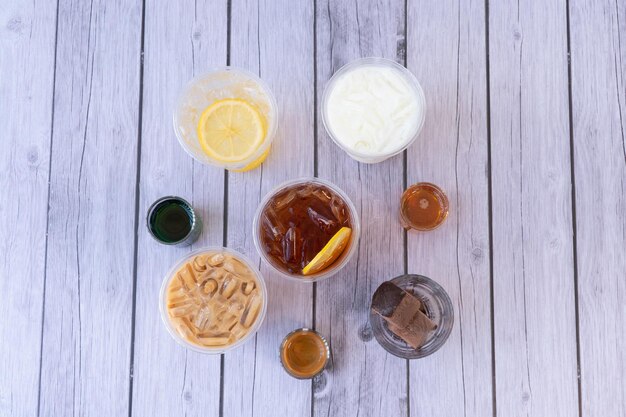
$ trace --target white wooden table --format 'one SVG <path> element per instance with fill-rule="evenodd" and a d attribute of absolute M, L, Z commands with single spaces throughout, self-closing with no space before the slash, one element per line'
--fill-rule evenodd
<path fill-rule="evenodd" d="M 2 0 L 0 7 L 0 416 L 263 416 L 622 417 L 626 416 L 626 79 L 626 2 L 622 0 L 379 0 L 337 1 L 167 0 Z M 251 239 L 252 216 L 262 195 L 285 179 L 316 175 L 338 184 L 356 203 L 363 223 L 359 254 L 340 275 L 313 286 L 283 281 L 262 264 L 271 297 L 266 321 L 252 342 L 222 357 L 196 354 L 178 346 L 161 326 L 156 293 L 168 268 L 191 248 L 170 248 L 155 243 L 145 229 L 145 211 L 156 198 L 173 193 L 188 199 L 201 213 L 205 228 L 195 247 L 224 244 L 259 259 Z M 280 108 L 280 126 L 273 150 L 262 168 L 246 173 L 229 173 L 192 162 L 176 141 L 171 124 L 173 102 L 184 84 L 195 75 L 224 64 L 243 67 L 259 74 L 273 89 Z M 355 163 L 330 141 L 320 121 L 319 102 L 326 81 L 342 64 L 363 56 L 384 56 L 404 64 L 420 79 L 429 103 L 425 127 L 418 141 L 404 154 L 374 166 Z M 406 271 L 424 274 L 441 283 L 453 299 L 457 319 L 450 339 L 439 352 L 422 360 L 406 361 L 389 355 L 374 341 L 367 323 L 370 296 L 379 283 Z M 329 338 L 332 350 L 331 368 L 312 382 L 292 379 L 279 367 L 278 343 L 289 330 L 311 325 Z M 397 219 L 399 197 L 406 184 L 430 180 L 447 190 L 452 210 L 444 227 L 427 234 L 404 233 Z"/>

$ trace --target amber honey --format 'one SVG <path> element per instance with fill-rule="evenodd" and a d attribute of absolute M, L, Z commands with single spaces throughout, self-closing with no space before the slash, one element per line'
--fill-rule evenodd
<path fill-rule="evenodd" d="M 303 328 L 294 331 L 287 335 L 281 344 L 280 355 L 281 362 L 285 370 L 291 375 L 296 378 L 305 379 L 314 377 L 324 369 L 328 361 L 330 352 L 326 340 L 318 333 L 310 329 Z"/>
<path fill-rule="evenodd" d="M 403 226 L 408 229 L 413 229 L 422 231 L 426 231 L 434 229 L 441 225 L 445 220 L 448 214 L 448 200 L 446 196 L 440 188 L 433 184 L 427 183 L 418 183 L 409 187 L 402 195 L 400 206 L 400 216 Z"/>

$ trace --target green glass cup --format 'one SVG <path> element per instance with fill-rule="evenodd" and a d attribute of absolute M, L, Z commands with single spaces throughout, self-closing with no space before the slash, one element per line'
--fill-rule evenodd
<path fill-rule="evenodd" d="M 197 215 L 192 207 L 187 201 L 182 198 L 174 196 L 166 196 L 155 201 L 150 207 L 147 214 L 147 228 L 154 239 L 160 243 L 167 245 L 178 246 L 187 246 L 192 244 L 199 237 L 202 227 L 201 219 Z"/>

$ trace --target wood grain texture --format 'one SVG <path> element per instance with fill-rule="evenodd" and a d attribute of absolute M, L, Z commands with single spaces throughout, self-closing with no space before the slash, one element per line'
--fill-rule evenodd
<path fill-rule="evenodd" d="M 107 1 L 81 2 L 61 1 L 59 5 L 54 122 L 51 163 L 47 274 L 43 339 L 40 416 L 81 415 L 128 415 L 128 405 L 135 223 L 135 186 L 137 167 L 137 149 L 140 49 L 141 1 L 117 3 Z"/>
<path fill-rule="evenodd" d="M 407 155 L 407 185 L 423 181 L 432 182 L 442 187 L 450 202 L 450 212 L 446 221 L 439 229 L 424 233 L 409 231 L 407 235 L 408 271 L 428 276 L 442 285 L 453 301 L 455 318 L 452 334 L 441 350 L 426 358 L 410 362 L 410 396 L 412 416 L 470 416 L 483 417 L 493 415 L 490 289 L 488 170 L 488 149 L 485 20 L 484 1 L 454 1 L 426 2 L 410 1 L 408 8 L 407 64 L 421 82 L 426 96 L 427 110 L 424 130 Z"/>
<path fill-rule="evenodd" d="M 626 416 L 626 283 L 624 279 L 626 272 L 626 150 L 624 124 L 626 116 L 626 4 L 621 1 L 593 1 L 575 0 L 570 2 L 571 81 L 576 208 L 576 228 L 579 311 L 581 395 L 582 417 Z"/>
<path fill-rule="evenodd" d="M 618 0 L 443 1 L 409 0 L 198 0 L 194 2 L 65 0 L 56 1 L 4 0 L 0 9 L 0 295 L 0 416 L 166 416 L 199 415 L 227 417 L 291 416 L 451 416 L 620 417 L 626 415 L 626 259 L 626 145 L 623 122 L 626 118 L 626 3 Z M 269 287 L 269 306 L 266 321 L 254 339 L 222 357 L 196 354 L 176 345 L 161 323 L 157 297 L 163 277 L 176 260 L 196 247 L 225 244 L 257 261 Z M 358 254 L 341 273 L 315 287 L 283 281 L 262 264 L 252 242 L 251 225 L 259 200 L 284 180 L 317 174 L 346 190 L 361 214 L 362 238 Z M 200 72 L 229 64 L 255 72 L 270 84 L 279 104 L 279 131 L 266 164 L 248 173 L 229 173 L 194 162 L 177 143 L 171 124 L 174 103 L 184 84 Z M 330 140 L 321 122 L 319 103 L 326 82 L 340 66 L 360 56 L 383 56 L 406 64 L 424 86 L 428 107 L 424 131 L 406 154 L 376 165 L 355 163 Z M 453 300 L 456 315 L 453 332 L 445 346 L 433 356 L 408 363 L 387 354 L 373 339 L 366 320 L 371 294 L 380 282 L 403 272 L 426 274 L 443 285 Z M 203 235 L 191 248 L 170 248 L 155 243 L 145 228 L 146 209 L 157 198 L 172 193 L 190 200 L 204 221 Z M 435 232 L 407 234 L 406 248 L 396 212 L 403 184 L 430 180 L 445 189 L 452 204 L 447 222 Z M 313 325 L 331 341 L 331 367 L 312 382 L 292 379 L 279 367 L 278 348 L 282 337 L 293 328 Z M 571 54 L 571 89 L 568 85 L 568 28 Z"/>
<path fill-rule="evenodd" d="M 493 272 L 495 336 L 495 364 L 497 412 L 500 416 L 520 415 L 533 416 L 578 416 L 576 328 L 573 256 L 567 67 L 567 35 L 565 2 L 559 1 L 528 1 L 514 5 L 496 2 L 490 6 L 489 18 L 491 118 L 491 144 L 493 220 Z"/>
<path fill-rule="evenodd" d="M 50 145 L 51 136 L 56 20 L 56 2 L 51 1 L 40 3 L 15 1 L 0 6 L 0 173 L 0 292 L 4 300 L 0 303 L 0 402 L 0 416 L 17 416 L 36 415 L 38 403 L 46 234 Z"/>
<path fill-rule="evenodd" d="M 220 398 L 220 356 L 195 353 L 177 344 L 164 328 L 159 312 L 158 297 L 163 278 L 175 262 L 191 250 L 205 246 L 223 246 L 223 231 L 224 171 L 216 167 L 205 166 L 193 160 L 179 144 L 172 128 L 172 117 L 174 106 L 185 84 L 195 76 L 227 63 L 227 1 L 199 1 L 192 5 L 181 2 L 169 2 L 165 8 L 162 2 L 149 0 L 145 5 L 145 32 L 144 47 L 140 197 L 138 231 L 137 287 L 133 395 L 133 416 L 147 416 L 218 415 Z M 147 231 L 145 216 L 149 207 L 156 199 L 166 195 L 178 195 L 189 201 L 200 216 L 203 223 L 203 234 L 191 247 L 176 248 L 158 244 Z"/>
<path fill-rule="evenodd" d="M 232 0 L 230 65 L 248 69 L 256 73 L 269 84 L 276 98 L 278 106 L 278 131 L 267 160 L 261 167 L 246 173 L 228 173 L 228 245 L 258 261 L 259 257 L 252 243 L 252 220 L 261 198 L 278 184 L 290 179 L 313 175 L 314 152 L 313 119 L 314 54 L 313 49 L 313 9 L 311 1 L 301 0 L 296 2 L 285 0 L 248 1 Z M 224 417 L 268 415 L 277 416 L 305 416 L 310 414 L 311 382 L 293 379 L 282 369 L 278 359 L 278 351 L 281 340 L 290 331 L 296 328 L 311 326 L 312 285 L 289 282 L 273 273 L 265 264 L 259 264 L 268 286 L 268 309 L 265 321 L 256 336 L 242 347 L 225 355 L 224 366 Z"/>
<path fill-rule="evenodd" d="M 361 220 L 361 233 L 360 246 L 352 261 L 335 276 L 317 284 L 316 313 L 316 329 L 328 338 L 332 354 L 332 367 L 314 382 L 314 416 L 354 415 L 365 416 L 406 415 L 408 406 L 406 379 L 407 362 L 389 354 L 379 346 L 373 337 L 368 322 L 371 296 L 380 283 L 403 273 L 404 265 L 403 231 L 397 220 L 398 203 L 403 181 L 403 158 L 401 154 L 379 164 L 369 165 L 354 161 L 334 143 L 324 130 L 319 106 L 325 84 L 336 70 L 345 64 L 360 57 L 379 56 L 398 61 L 402 64 L 404 60 L 405 34 L 404 1 L 372 1 L 347 2 L 317 1 L 317 91 L 318 173 L 321 178 L 330 180 L 346 192 L 355 204 Z"/>

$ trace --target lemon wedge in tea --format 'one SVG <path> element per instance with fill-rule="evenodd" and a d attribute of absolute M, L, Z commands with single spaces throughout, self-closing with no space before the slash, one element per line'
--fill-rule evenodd
<path fill-rule="evenodd" d="M 352 229 L 348 227 L 342 227 L 307 265 L 303 268 L 302 273 L 305 276 L 314 274 L 319 272 L 331 265 L 343 252 L 346 248 L 350 240 Z"/>

